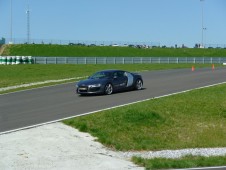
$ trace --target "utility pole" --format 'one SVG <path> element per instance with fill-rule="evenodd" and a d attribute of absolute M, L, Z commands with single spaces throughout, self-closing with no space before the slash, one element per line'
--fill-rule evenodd
<path fill-rule="evenodd" d="M 204 0 L 200 0 L 202 4 L 202 29 L 201 27 L 202 31 L 202 35 L 201 48 L 204 48 L 204 30 L 206 30 L 206 28 L 204 26 Z"/>
<path fill-rule="evenodd" d="M 12 34 L 13 30 L 12 21 L 13 23 L 12 19 L 13 21 L 12 10 L 12 0 L 10 0 L 10 39 L 9 44 L 12 44 L 13 42 Z"/>
<path fill-rule="evenodd" d="M 28 1 L 27 11 L 26 9 L 27 19 L 27 42 L 29 45 L 30 41 L 30 14 L 29 3 Z"/>

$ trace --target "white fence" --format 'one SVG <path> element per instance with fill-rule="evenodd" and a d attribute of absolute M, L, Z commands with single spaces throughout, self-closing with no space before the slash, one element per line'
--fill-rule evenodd
<path fill-rule="evenodd" d="M 184 64 L 184 63 L 211 64 L 225 64 L 226 62 L 226 57 L 34 57 L 28 56 L 30 57 L 24 56 L 11 56 L 3 57 L 5 56 L 0 56 L 0 64 L 6 65 L 17 64 L 158 64 L 156 63 L 163 64 L 180 63 Z"/>
<path fill-rule="evenodd" d="M 142 64 L 146 63 L 149 64 L 154 63 L 152 64 L 158 63 L 163 64 L 178 63 L 191 63 L 206 64 L 210 63 L 211 64 L 221 64 L 226 63 L 226 57 L 176 57 L 33 57 L 34 63 L 35 64 Z"/>

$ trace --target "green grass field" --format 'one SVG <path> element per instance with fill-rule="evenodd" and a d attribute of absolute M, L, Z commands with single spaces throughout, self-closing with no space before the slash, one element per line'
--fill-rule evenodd
<path fill-rule="evenodd" d="M 136 150 L 140 151 L 145 150 L 157 150 L 174 149 L 195 148 L 226 147 L 226 84 L 217 86 L 193 91 L 185 93 L 157 99 L 155 99 L 144 102 L 100 112 L 90 115 L 79 117 L 64 121 L 65 123 L 82 131 L 87 132 L 98 138 L 98 141 L 111 148 L 124 151 Z"/>
<path fill-rule="evenodd" d="M 183 168 L 191 168 L 196 167 L 196 168 L 200 167 L 217 166 L 225 166 L 226 164 L 226 156 L 215 156 L 211 157 L 193 156 L 188 156 L 177 159 L 169 159 L 161 158 L 149 159 L 145 159 L 134 157 L 133 160 L 135 163 L 146 168 L 146 170 L 157 169 L 164 169 Z"/>
<path fill-rule="evenodd" d="M 11 45 L 7 46 L 2 55 L 6 55 L 31 56 L 63 56 L 68 57 L 72 56 L 76 57 L 226 57 L 226 49 L 205 49 L 185 48 L 159 48 L 145 49 L 141 49 L 129 47 L 121 47 L 99 46 L 90 46 L 92 47 L 85 46 L 81 46 L 59 45 L 36 45 L 30 44 L 32 45 Z"/>
<path fill-rule="evenodd" d="M 76 128 L 83 132 L 87 132 L 97 138 L 97 140 L 106 146 L 115 150 L 130 151 L 159 150 L 193 148 L 203 148 L 226 147 L 226 84 L 225 84 L 203 89 L 195 90 L 188 92 L 163 98 L 155 99 L 119 108 L 100 112 L 63 121 L 66 124 Z M 186 156 L 188 157 L 177 159 L 144 159 L 137 157 L 133 157 L 132 161 L 137 164 L 143 166 L 147 169 L 187 168 L 195 167 L 218 166 L 226 165 L 226 156 L 214 157 Z"/>

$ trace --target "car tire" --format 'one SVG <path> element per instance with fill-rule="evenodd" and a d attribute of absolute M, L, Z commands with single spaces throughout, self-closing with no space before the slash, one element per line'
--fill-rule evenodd
<path fill-rule="evenodd" d="M 113 92 L 113 87 L 111 83 L 107 83 L 104 88 L 104 94 L 109 95 L 111 95 Z"/>
<path fill-rule="evenodd" d="M 135 90 L 141 90 L 143 87 L 143 83 L 141 79 L 137 79 L 135 83 Z"/>

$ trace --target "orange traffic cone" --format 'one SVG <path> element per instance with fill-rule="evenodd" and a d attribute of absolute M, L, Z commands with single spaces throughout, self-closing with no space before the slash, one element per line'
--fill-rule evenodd
<path fill-rule="evenodd" d="M 215 67 L 213 63 L 212 66 L 212 71 L 214 71 Z"/>
<path fill-rule="evenodd" d="M 192 67 L 192 71 L 195 71 L 195 67 L 193 65 Z"/>

